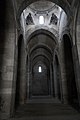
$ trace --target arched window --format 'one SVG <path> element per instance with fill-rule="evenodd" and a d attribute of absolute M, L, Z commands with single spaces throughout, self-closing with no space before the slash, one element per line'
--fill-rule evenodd
<path fill-rule="evenodd" d="M 38 71 L 40 74 L 42 72 L 42 68 L 43 67 L 39 66 Z"/>
<path fill-rule="evenodd" d="M 43 16 L 39 16 L 39 24 L 44 24 L 44 17 Z"/>

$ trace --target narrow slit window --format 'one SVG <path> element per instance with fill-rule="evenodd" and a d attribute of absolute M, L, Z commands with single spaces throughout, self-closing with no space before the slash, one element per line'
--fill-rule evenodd
<path fill-rule="evenodd" d="M 44 24 L 44 17 L 43 16 L 39 16 L 39 24 Z"/>
<path fill-rule="evenodd" d="M 42 68 L 43 67 L 39 66 L 38 71 L 40 74 L 42 72 Z"/>

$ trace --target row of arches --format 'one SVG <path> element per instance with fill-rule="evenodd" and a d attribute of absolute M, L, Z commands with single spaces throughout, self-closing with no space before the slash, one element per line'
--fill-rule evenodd
<path fill-rule="evenodd" d="M 32 99 L 38 97 L 38 98 L 46 96 L 47 97 L 51 97 L 56 98 L 63 102 L 64 102 L 64 98 L 66 95 L 66 100 L 69 104 L 74 105 L 74 104 L 78 104 L 78 97 L 77 86 L 75 76 L 74 66 L 73 62 L 72 45 L 69 37 L 66 33 L 64 36 L 63 34 L 63 41 L 62 39 L 63 49 L 63 55 L 62 55 L 64 59 L 62 62 L 64 61 L 64 63 L 62 63 L 61 64 L 61 59 L 59 55 L 54 53 L 54 58 L 50 51 L 49 51 L 42 47 L 41 49 L 41 45 L 38 49 L 38 45 L 32 52 L 31 50 L 31 55 L 28 54 L 24 57 L 26 57 L 25 69 L 26 67 L 25 78 L 25 83 L 26 85 L 24 89 L 25 93 L 23 97 L 23 102 L 28 101 L 26 100 Z M 20 77 L 19 72 L 21 71 L 20 66 L 20 61 L 18 61 L 18 69 L 17 76 L 18 76 L 16 85 L 16 99 L 17 103 L 20 103 L 20 97 L 23 96 L 19 93 L 21 92 L 20 87 Z M 21 54 L 21 49 L 23 38 L 21 34 L 19 41 L 18 42 L 18 60 L 21 60 L 22 55 Z M 63 75 L 62 77 L 61 69 L 63 68 L 61 68 L 63 64 L 64 64 L 65 78 L 66 79 L 62 79 Z M 39 72 L 39 67 L 41 67 L 41 72 Z M 66 92 L 65 90 L 65 86 L 67 87 Z M 37 54 L 34 52 L 38 50 Z M 43 53 L 45 54 L 43 55 L 41 54 Z M 43 52 L 45 51 L 47 51 L 48 52 Z M 40 52 L 42 51 L 42 53 Z"/>
<path fill-rule="evenodd" d="M 73 0 L 71 8 L 71 1 L 68 5 L 68 1 L 64 1 L 54 0 L 54 4 L 55 3 L 61 7 L 67 13 L 68 17 L 69 24 L 68 24 L 71 30 L 70 29 L 71 34 L 73 31 L 74 45 L 74 51 L 72 51 L 73 49 L 73 44 L 71 44 L 71 40 L 72 41 L 68 35 L 64 35 L 62 36 L 62 40 L 60 44 L 62 43 L 63 51 L 61 54 L 54 55 L 54 57 L 52 58 L 49 51 L 53 51 L 51 53 L 51 55 L 54 50 L 53 47 L 49 48 L 49 46 L 44 44 L 45 45 L 41 44 L 36 45 L 32 48 L 28 47 L 30 48 L 28 53 L 27 47 L 25 48 L 24 40 L 23 39 L 23 35 L 20 35 L 18 41 L 18 47 L 17 44 L 17 39 L 18 33 L 21 29 L 21 25 L 16 23 L 20 23 L 20 17 L 22 12 L 26 7 L 32 3 L 38 1 L 36 0 L 28 0 L 30 1 L 22 0 L 15 0 L 9 1 L 9 5 L 6 0 L 5 2 L 4 0 L 2 1 L 4 2 L 0 1 L 1 5 L 2 5 L 0 9 L 1 9 L 1 41 L 1 64 L 1 82 L 0 89 L 1 87 L 0 99 L 4 100 L 3 106 L 3 110 L 2 113 L 4 111 L 3 115 L 4 117 L 4 113 L 8 115 L 13 114 L 14 112 L 14 103 L 16 107 L 21 103 L 25 103 L 32 95 L 29 94 L 30 89 L 29 85 L 29 81 L 32 80 L 33 76 L 35 76 L 34 72 L 37 65 L 41 67 L 43 66 L 43 70 L 44 69 L 46 74 L 50 74 L 48 76 L 51 82 L 52 86 L 48 85 L 51 86 L 51 90 L 47 90 L 49 91 L 49 96 L 50 94 L 54 97 L 57 96 L 57 98 L 65 103 L 65 99 L 67 100 L 69 104 L 78 104 L 79 100 L 79 74 L 78 70 L 79 66 L 79 62 L 78 60 L 79 54 L 77 53 L 77 49 L 79 53 L 79 46 L 77 46 L 77 39 L 76 32 L 78 33 L 76 30 L 76 24 L 77 20 L 79 23 L 79 18 L 77 18 L 78 11 L 79 11 L 75 6 L 80 5 L 78 5 L 78 1 Z M 35 51 L 38 46 L 39 46 L 40 49 L 44 49 L 45 51 L 43 55 L 39 53 L 40 58 L 41 60 L 39 63 L 37 58 L 39 56 L 34 52 L 35 56 L 34 58 L 30 56 L 29 52 L 33 55 L 33 51 Z M 30 58 L 33 58 L 34 60 L 33 64 L 30 67 Z M 74 18 L 74 21 L 69 21 L 72 16 L 75 12 Z M 58 46 L 58 53 L 61 48 L 61 46 Z M 2 69 L 5 69 L 10 71 L 11 72 L 6 72 Z M 54 61 L 49 65 L 48 66 L 49 61 Z M 17 70 L 17 78 L 16 75 L 16 68 Z M 62 61 L 62 59 L 60 55 L 62 55 L 63 59 Z M 54 43 L 54 49 L 55 47 L 55 42 Z M 5 77 L 6 75 L 6 79 L 4 82 Z M 73 53 L 75 50 L 75 56 L 74 53 Z M 75 66 L 74 67 L 74 63 L 75 61 Z M 49 1 L 53 2 L 53 0 Z M 56 41 L 55 37 L 54 41 Z M 73 58 L 74 55 L 75 60 Z M 7 77 L 11 76 L 10 77 L 10 78 Z M 8 82 L 7 83 L 7 84 L 4 83 Z M 13 6 L 12 4 L 13 1 Z M 2 13 L 7 13 L 5 14 Z M 73 26 L 74 23 L 74 28 Z M 27 33 L 26 36 L 27 38 Z M 76 77 L 75 75 L 76 72 Z M 27 46 L 27 42 L 26 45 Z"/>

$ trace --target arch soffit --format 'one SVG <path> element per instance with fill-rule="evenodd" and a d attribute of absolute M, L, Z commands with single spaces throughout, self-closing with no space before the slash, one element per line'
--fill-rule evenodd
<path fill-rule="evenodd" d="M 44 44 L 39 44 L 41 45 L 36 45 L 30 50 L 30 54 L 29 54 L 31 57 L 32 52 L 40 48 L 42 48 L 49 52 L 50 55 L 53 56 L 53 53 L 49 47 Z"/>
<path fill-rule="evenodd" d="M 32 38 L 32 37 L 36 36 L 40 34 L 43 34 L 50 37 L 54 42 L 56 44 L 58 44 L 58 40 L 56 36 L 55 37 L 55 33 L 54 35 L 50 30 L 46 30 L 45 28 L 43 29 L 37 28 L 39 29 L 36 29 L 32 31 L 28 34 L 27 32 L 26 36 L 26 40 L 27 39 L 25 43 L 26 45 L 27 46 L 30 41 Z"/>
<path fill-rule="evenodd" d="M 46 65 L 49 69 L 50 62 L 48 58 L 44 55 L 37 55 L 39 56 L 35 56 L 33 62 L 32 61 L 32 66 L 36 66 L 34 65 L 38 63 L 42 63 L 46 64 Z M 45 59 L 45 61 L 39 60 L 38 62 L 39 57 L 41 57 Z M 48 63 L 49 63 L 49 64 L 48 65 Z"/>
<path fill-rule="evenodd" d="M 51 60 L 48 56 L 43 53 L 44 54 L 37 54 L 33 57 L 32 61 L 36 59 L 34 58 L 42 57 L 46 58 L 50 63 Z"/>

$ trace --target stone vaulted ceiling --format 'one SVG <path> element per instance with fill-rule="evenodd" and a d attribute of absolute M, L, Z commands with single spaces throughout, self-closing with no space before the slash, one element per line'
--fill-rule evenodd
<path fill-rule="evenodd" d="M 24 9 L 32 3 L 37 1 L 41 1 L 39 0 L 13 0 L 15 8 L 17 13 L 17 16 L 19 19 L 20 15 Z M 68 15 L 71 15 L 72 14 L 71 10 L 70 5 L 73 5 L 75 2 L 75 0 L 48 0 L 46 1 L 50 1 L 62 7 Z M 46 0 L 42 0 L 44 1 Z M 65 5 L 66 3 L 66 7 Z M 47 5 L 47 7 L 48 7 L 48 6 Z"/>

